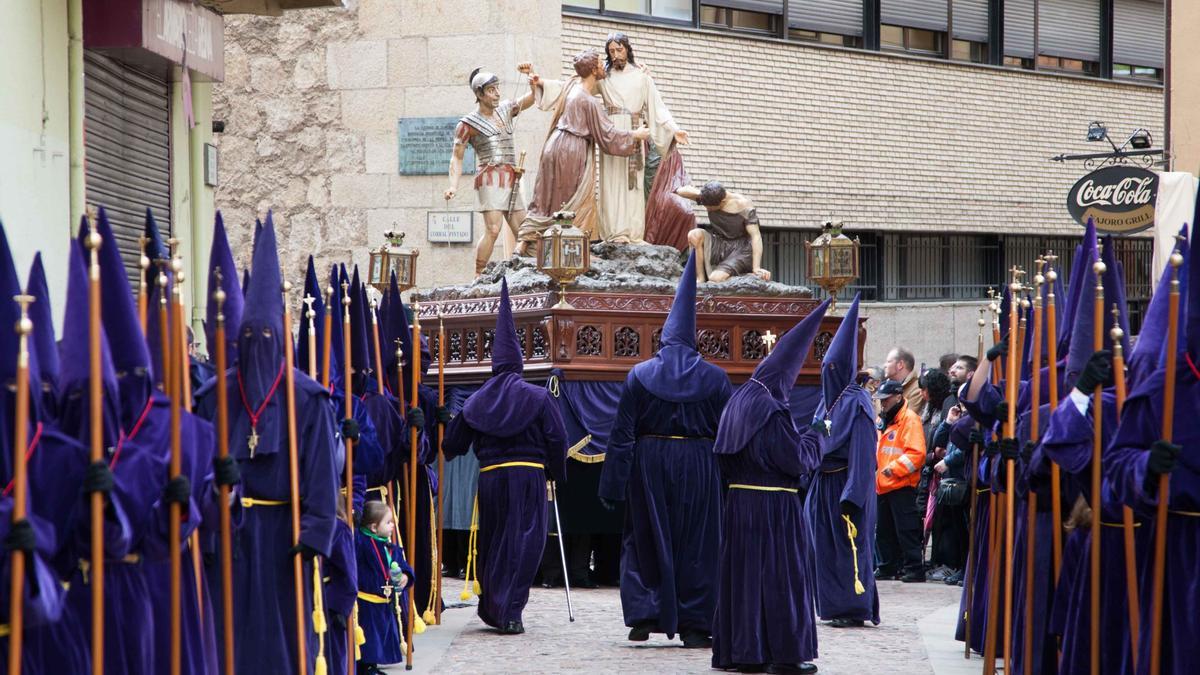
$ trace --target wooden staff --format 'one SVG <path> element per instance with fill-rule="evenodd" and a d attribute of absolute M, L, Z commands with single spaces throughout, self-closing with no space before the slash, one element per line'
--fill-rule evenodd
<path fill-rule="evenodd" d="M 414 427 L 410 427 L 409 500 L 407 512 L 408 521 L 407 535 L 408 551 L 415 551 L 416 502 L 418 449 L 418 430 Z M 417 409 L 419 405 L 420 358 L 420 324 L 418 303 L 414 301 L 412 305 L 413 318 L 412 327 L 411 371 L 412 375 L 410 409 Z M 408 632 L 406 670 L 412 670 L 413 637 L 415 622 L 415 584 L 409 590 L 408 597 L 409 613 L 407 630 Z"/>
<path fill-rule="evenodd" d="M 151 265 L 151 261 L 149 257 L 145 255 L 145 246 L 148 240 L 145 236 L 139 236 L 139 290 L 137 298 L 137 308 L 139 323 L 144 335 L 147 331 L 148 295 L 148 288 L 147 277 L 148 271 Z"/>
<path fill-rule="evenodd" d="M 1059 257 L 1050 252 L 1043 256 L 1050 267 L 1046 273 L 1046 279 L 1049 284 L 1045 314 L 1046 322 L 1049 376 L 1048 380 L 1049 388 L 1048 404 L 1051 412 L 1055 410 L 1059 401 L 1057 317 L 1056 310 L 1055 282 L 1058 275 L 1052 264 Z M 1057 585 L 1062 563 L 1062 533 L 1061 470 L 1057 462 L 1051 461 L 1051 475 L 1052 549 L 1054 586 Z"/>
<path fill-rule="evenodd" d="M 348 292 L 349 284 L 343 283 L 341 300 L 343 307 L 343 341 L 344 403 L 343 414 L 346 419 L 353 419 L 353 395 L 350 384 L 351 379 L 352 345 L 350 309 L 352 301 Z M 346 521 L 352 532 L 354 528 L 353 513 L 353 440 L 344 436 L 345 450 L 344 482 L 345 486 L 345 511 Z M 348 673 L 353 673 L 355 669 L 356 635 L 356 604 L 352 609 L 347 625 L 348 637 Z M 331 336 L 332 306 L 329 306 L 326 315 L 326 335 Z M 326 369 L 325 378 L 329 379 L 328 349 L 326 355 Z M 326 341 L 327 347 L 331 337 L 327 337 Z M 331 295 L 333 291 L 331 286 L 328 291 Z"/>
<path fill-rule="evenodd" d="M 1006 362 L 1007 367 L 1006 388 L 1007 414 L 1003 438 L 1016 440 L 1017 387 L 1020 374 L 1020 364 L 1023 351 L 1022 325 L 1024 317 L 1023 306 L 1028 301 L 1019 297 L 1023 289 L 1018 279 L 1022 271 L 1014 267 L 1010 293 L 1009 336 L 1017 338 L 1016 342 L 1010 342 L 1010 352 Z M 1006 473 L 1005 504 L 1005 530 L 1004 547 L 1005 565 L 1003 655 L 1005 673 L 1011 673 L 1012 645 L 1012 613 L 1014 560 L 1013 556 L 1015 520 L 1015 478 L 1016 468 L 1014 459 L 1006 459 L 1005 464 Z"/>
<path fill-rule="evenodd" d="M 370 304 L 372 327 L 373 348 L 375 364 L 375 371 L 377 387 L 378 392 L 383 395 L 385 391 L 384 382 L 384 369 L 381 354 L 381 347 L 378 320 L 378 306 L 376 301 L 372 300 Z"/>
<path fill-rule="evenodd" d="M 184 393 L 185 369 L 177 361 L 179 354 L 179 346 L 186 342 L 181 332 L 180 309 L 182 305 L 181 286 L 179 276 L 182 272 L 182 263 L 172 258 L 171 263 L 176 282 L 172 285 L 172 299 L 174 306 L 174 320 L 168 320 L 167 348 L 162 351 L 162 362 L 167 375 L 164 386 L 170 402 L 170 443 L 169 478 L 175 480 L 181 473 L 182 449 L 182 418 Z M 180 675 L 182 656 L 182 578 L 181 515 L 180 504 L 173 501 L 169 505 L 169 529 L 168 542 L 170 559 L 170 670 L 173 675 Z"/>
<path fill-rule="evenodd" d="M 1132 508 L 1127 505 L 1122 505 L 1122 523 L 1128 610 L 1131 642 L 1131 662 L 1136 672 L 1140 629 L 1140 610 L 1136 564 L 1135 524 Z M 1119 322 L 1119 310 L 1114 303 L 1111 311 L 1114 321 L 1110 334 L 1113 346 L 1113 365 L 1117 418 L 1119 423 L 1127 392 L 1122 340 L 1124 334 Z"/>
<path fill-rule="evenodd" d="M 95 228 L 94 218 L 88 217 L 87 222 L 89 229 L 86 244 L 89 251 L 89 355 L 90 458 L 93 463 L 104 460 L 102 399 L 101 334 L 101 297 L 99 255 L 102 238 Z M 101 493 L 93 492 L 90 496 L 90 569 L 92 616 L 91 645 L 92 675 L 103 675 L 104 665 L 104 598 L 103 591 L 104 557 L 103 520 L 105 504 Z"/>
<path fill-rule="evenodd" d="M 15 425 L 13 449 L 13 507 L 11 521 L 14 525 L 25 520 L 27 515 L 26 500 L 28 482 L 27 478 L 26 449 L 28 445 L 28 427 L 30 420 L 30 394 L 28 337 L 34 327 L 28 316 L 28 307 L 36 299 L 29 295 L 20 294 L 12 297 L 20 306 L 21 317 L 15 328 L 19 336 L 16 379 Z M 10 559 L 10 588 L 8 673 L 20 675 L 22 666 L 23 624 L 23 598 L 26 561 L 24 550 L 11 550 Z"/>
<path fill-rule="evenodd" d="M 964 623 L 964 658 L 969 659 L 971 650 L 971 614 L 974 578 L 976 571 L 974 563 L 975 547 L 975 525 L 977 514 L 978 492 L 978 465 L 980 450 L 978 444 L 972 444 L 972 459 L 968 467 L 970 471 L 970 501 L 968 525 L 968 549 L 964 574 L 965 613 L 963 617 Z M 978 335 L 977 358 L 981 362 L 984 357 L 984 328 L 987 323 L 983 315 L 986 310 L 981 307 L 978 322 Z M 976 423 L 974 428 L 979 429 L 980 425 Z"/>
<path fill-rule="evenodd" d="M 435 624 L 441 625 L 442 605 L 444 535 L 444 495 L 445 491 L 444 474 L 445 459 L 443 449 L 445 430 L 445 424 L 439 419 L 437 436 L 438 468 L 437 531 L 436 581 Z M 438 315 L 438 408 L 445 408 L 445 333 L 443 316 L 439 305 Z"/>
<path fill-rule="evenodd" d="M 302 299 L 306 307 L 305 312 L 305 317 L 307 320 L 307 334 L 308 374 L 315 381 L 320 377 L 317 367 L 316 339 L 315 318 L 315 310 L 313 309 L 314 297 L 310 295 L 307 295 Z"/>
<path fill-rule="evenodd" d="M 1000 552 L 999 544 L 1004 521 L 998 515 L 1004 504 L 1004 495 L 992 489 L 989 494 L 989 529 L 987 579 L 988 596 L 985 623 L 984 656 L 984 675 L 992 675 L 995 671 L 996 647 L 996 626 L 998 613 L 1000 584 L 997 578 L 999 574 Z M 993 300 L 989 304 L 992 320 L 993 346 L 1000 343 L 999 307 L 994 289 L 988 289 L 989 297 Z M 992 381 L 998 385 L 1001 377 L 1000 365 L 1001 361 L 999 357 L 992 363 Z"/>
<path fill-rule="evenodd" d="M 300 546 L 300 500 L 296 410 L 293 361 L 294 357 L 291 336 L 291 314 L 286 297 L 291 289 L 291 283 L 284 280 L 282 289 L 284 294 L 283 339 L 285 354 L 283 368 L 285 372 L 287 429 L 288 439 L 290 494 L 290 506 L 292 525 L 292 543 L 294 549 Z M 304 575 L 301 554 L 297 553 L 293 558 L 297 661 L 298 672 L 303 675 L 307 672 L 306 643 L 306 623 L 304 593 Z M 354 646 L 352 642 L 348 647 L 352 650 Z"/>
<path fill-rule="evenodd" d="M 1102 398 L 1103 384 L 1098 384 L 1092 393 L 1093 413 L 1093 444 L 1091 478 L 1091 505 L 1093 513 L 1091 522 L 1090 561 L 1090 671 L 1093 675 L 1100 675 L 1100 660 L 1099 626 L 1100 622 L 1100 545 L 1102 514 L 1101 483 L 1101 456 L 1103 448 L 1102 433 L 1103 402 Z M 1101 351 L 1104 345 L 1104 292 L 1102 276 L 1106 270 L 1105 264 L 1099 258 L 1093 265 L 1096 282 L 1094 301 L 1093 351 Z"/>
<path fill-rule="evenodd" d="M 1163 596 L 1165 577 L 1166 530 L 1168 522 L 1169 474 L 1161 474 L 1159 479 L 1154 546 L 1151 616 L 1150 675 L 1158 675 L 1161 667 L 1161 640 L 1163 628 Z M 1172 276 L 1168 307 L 1168 332 L 1162 420 L 1162 439 L 1170 443 L 1173 439 L 1173 427 L 1175 402 L 1179 312 L 1179 288 L 1178 271 L 1183 262 L 1183 256 L 1176 250 L 1170 257 Z"/>
<path fill-rule="evenodd" d="M 1027 538 L 1025 570 L 1024 624 L 1022 649 L 1024 675 L 1032 675 L 1033 653 L 1033 638 L 1034 570 L 1036 558 L 1036 535 L 1038 496 L 1031 484 L 1027 492 Z M 1045 279 L 1042 271 L 1045 261 L 1040 257 L 1036 260 L 1037 272 L 1034 278 L 1032 343 L 1032 357 L 1030 430 L 1029 441 L 1036 444 L 1040 435 L 1041 369 L 1043 334 L 1043 313 L 1041 301 L 1042 289 Z"/>
<path fill-rule="evenodd" d="M 235 675 L 233 616 L 231 517 L 229 500 L 230 486 L 221 484 L 219 488 L 219 509 L 221 588 L 223 603 L 223 636 L 225 675 Z M 214 352 L 217 382 L 216 391 L 217 406 L 216 423 L 217 449 L 218 457 L 223 461 L 228 455 L 228 410 L 226 332 L 223 304 L 227 297 L 222 288 L 220 267 L 213 270 L 217 280 L 213 296 L 217 306 Z"/>
<path fill-rule="evenodd" d="M 332 286 L 327 286 L 325 290 L 325 309 L 323 332 L 323 346 L 321 360 L 321 385 L 328 391 L 331 378 L 330 370 L 333 311 L 332 299 L 334 291 Z"/>
<path fill-rule="evenodd" d="M 993 289 L 989 289 L 989 295 L 991 299 L 989 306 L 993 316 L 992 329 L 993 345 L 1001 343 L 999 298 Z M 992 364 L 992 381 L 998 385 L 1002 376 L 1001 366 L 1003 357 L 998 357 Z"/>

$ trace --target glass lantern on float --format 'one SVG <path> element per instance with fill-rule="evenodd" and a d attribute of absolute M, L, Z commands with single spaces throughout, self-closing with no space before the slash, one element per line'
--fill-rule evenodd
<path fill-rule="evenodd" d="M 382 294 L 387 292 L 391 274 L 395 274 L 401 292 L 416 286 L 416 266 L 419 250 L 400 248 L 403 244 L 405 233 L 389 230 L 384 233 L 386 241 L 376 250 L 371 250 L 368 271 L 368 283 Z"/>
<path fill-rule="evenodd" d="M 537 269 L 550 277 L 558 284 L 560 298 L 554 309 L 573 308 L 565 299 L 565 287 L 590 268 L 590 250 L 588 234 L 572 225 L 576 214 L 566 211 L 553 213 L 553 223 L 542 235 L 537 244 Z"/>
<path fill-rule="evenodd" d="M 827 221 L 822 226 L 822 232 L 813 242 L 805 242 L 809 277 L 812 281 L 826 292 L 831 298 L 830 311 L 835 310 L 837 293 L 859 277 L 859 263 L 860 243 L 858 239 L 851 239 L 842 233 L 844 223 Z"/>

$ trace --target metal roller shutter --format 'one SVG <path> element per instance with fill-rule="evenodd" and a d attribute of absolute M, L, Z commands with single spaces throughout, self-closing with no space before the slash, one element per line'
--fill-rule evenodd
<path fill-rule="evenodd" d="M 1006 0 L 1004 4 L 1004 55 L 1028 58 L 1033 57 L 1034 11 L 1033 0 Z"/>
<path fill-rule="evenodd" d="M 169 91 L 166 78 L 148 73 L 96 52 L 85 51 L 85 140 L 86 202 L 105 208 L 119 245 L 131 284 L 136 287 L 139 275 L 139 238 L 144 230 L 145 208 L 150 208 L 165 237 L 170 230 L 171 216 L 170 187 Z"/>
<path fill-rule="evenodd" d="M 1100 0 L 1039 0 L 1039 49 L 1041 53 L 1061 57 L 1091 61 L 1099 61 L 1099 48 Z"/>
<path fill-rule="evenodd" d="M 792 0 L 789 4 L 789 27 L 859 37 L 862 33 L 862 0 Z"/>
<path fill-rule="evenodd" d="M 702 5 L 763 13 L 768 14 L 778 15 L 782 13 L 782 0 L 702 0 Z"/>
<path fill-rule="evenodd" d="M 953 0 L 953 31 L 956 38 L 980 42 L 988 42 L 988 0 Z"/>
<path fill-rule="evenodd" d="M 1143 66 L 1164 67 L 1164 6 L 1161 0 L 1116 0 L 1114 10 L 1114 60 L 1117 63 Z"/>
<path fill-rule="evenodd" d="M 947 24 L 947 0 L 881 0 L 881 23 L 944 32 Z"/>

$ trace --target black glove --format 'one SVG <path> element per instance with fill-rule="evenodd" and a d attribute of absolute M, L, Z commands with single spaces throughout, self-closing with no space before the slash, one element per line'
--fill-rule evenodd
<path fill-rule="evenodd" d="M 360 436 L 360 430 L 357 421 L 352 418 L 347 418 L 342 420 L 341 425 L 341 433 L 343 437 L 352 441 L 357 442 Z"/>
<path fill-rule="evenodd" d="M 231 456 L 226 456 L 225 458 L 214 458 L 214 477 L 215 481 L 218 486 L 232 486 L 240 483 L 240 471 L 236 460 Z"/>
<path fill-rule="evenodd" d="M 299 554 L 306 560 L 310 560 L 322 554 L 318 550 L 302 542 L 292 547 L 288 551 L 289 555 L 293 556 Z"/>
<path fill-rule="evenodd" d="M 973 446 L 984 446 L 984 435 L 980 429 L 971 429 L 969 436 L 969 444 Z"/>
<path fill-rule="evenodd" d="M 84 492 L 88 494 L 95 493 L 100 493 L 106 495 L 111 492 L 114 486 L 114 477 L 108 464 L 104 461 L 97 461 L 90 464 L 86 469 L 83 484 Z"/>
<path fill-rule="evenodd" d="M 994 419 L 1001 421 L 1007 420 L 1008 414 L 1008 405 L 1007 401 L 1002 401 L 997 404 L 993 410 L 993 415 Z"/>
<path fill-rule="evenodd" d="M 189 503 L 191 495 L 191 489 L 190 480 L 183 474 L 169 480 L 163 491 L 163 498 L 168 504 L 173 503 L 178 504 L 182 507 L 186 508 Z"/>
<path fill-rule="evenodd" d="M 1112 383 L 1113 375 L 1112 352 L 1108 350 L 1100 350 L 1092 354 L 1076 381 L 1075 388 L 1087 395 L 1092 394 L 1097 386 L 1106 386 Z"/>
<path fill-rule="evenodd" d="M 1037 444 L 1031 440 L 1027 440 L 1023 443 L 1020 455 L 1021 460 L 1026 464 L 1031 463 L 1032 458 L 1032 454 Z"/>
<path fill-rule="evenodd" d="M 1181 451 L 1181 446 L 1160 439 L 1152 444 L 1149 450 L 1149 456 L 1147 464 L 1148 480 L 1151 474 L 1155 477 L 1170 474 L 1176 466 L 1178 456 Z"/>
<path fill-rule="evenodd" d="M 419 408 L 410 408 L 406 416 L 406 420 L 409 425 L 418 429 L 419 430 L 423 430 L 425 425 L 425 418 L 422 409 L 418 407 Z"/>
<path fill-rule="evenodd" d="M 840 501 L 840 508 L 841 514 L 850 517 L 852 521 L 857 518 L 861 512 L 861 510 L 857 505 L 852 502 L 846 501 Z"/>
<path fill-rule="evenodd" d="M 605 510 L 610 512 L 615 511 L 616 507 L 616 503 L 614 501 L 601 497 L 599 499 L 600 503 Z"/>
<path fill-rule="evenodd" d="M 9 551 L 22 551 L 29 555 L 34 549 L 36 540 L 34 531 L 30 523 L 25 518 L 12 523 L 9 531 L 5 537 L 4 544 L 5 549 Z"/>
<path fill-rule="evenodd" d="M 447 406 L 438 406 L 436 409 L 436 417 L 438 422 L 442 424 L 449 424 L 452 418 L 452 414 Z"/>
<path fill-rule="evenodd" d="M 1019 458 L 1019 452 L 1017 440 L 1013 438 L 1004 438 L 999 441 L 998 446 L 999 453 L 1002 458 L 1006 460 L 1015 460 Z"/>
<path fill-rule="evenodd" d="M 986 352 L 986 357 L 989 362 L 992 362 L 1001 356 L 1008 356 L 1008 339 L 1007 337 L 992 347 Z"/>
<path fill-rule="evenodd" d="M 341 632 L 345 632 L 347 629 L 346 617 L 336 612 L 329 612 L 329 621 L 333 628 Z"/>
<path fill-rule="evenodd" d="M 985 457 L 994 457 L 998 455 L 999 451 L 999 447 L 998 443 L 984 443 L 982 446 L 983 453 Z"/>

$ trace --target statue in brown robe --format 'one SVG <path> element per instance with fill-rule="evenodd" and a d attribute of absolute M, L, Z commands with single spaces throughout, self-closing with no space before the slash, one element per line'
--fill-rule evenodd
<path fill-rule="evenodd" d="M 771 281 L 770 272 L 761 267 L 763 246 L 756 209 L 750 199 L 740 194 L 727 191 L 719 181 L 709 181 L 700 190 L 690 185 L 677 188 L 676 194 L 704 206 L 708 213 L 710 223 L 707 229 L 695 228 L 687 234 L 688 243 L 695 249 L 698 263 L 696 267 L 697 281 L 722 282 L 736 276 L 752 274 L 765 281 Z"/>

